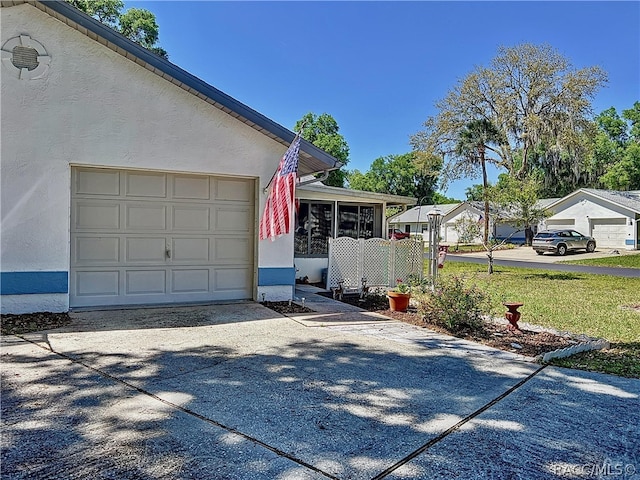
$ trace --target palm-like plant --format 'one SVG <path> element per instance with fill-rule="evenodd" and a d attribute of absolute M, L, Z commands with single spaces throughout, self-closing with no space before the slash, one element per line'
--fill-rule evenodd
<path fill-rule="evenodd" d="M 487 158 L 487 150 L 494 152 L 497 151 L 492 147 L 501 144 L 503 136 L 496 126 L 488 120 L 484 119 L 480 119 L 471 121 L 460 131 L 455 151 L 456 155 L 462 157 L 470 164 L 466 166 L 465 170 L 470 170 L 480 167 L 482 171 L 484 210 L 484 224 L 483 241 L 486 246 L 488 242 L 489 218 L 489 202 L 488 189 L 489 187 L 486 163 L 492 159 Z"/>

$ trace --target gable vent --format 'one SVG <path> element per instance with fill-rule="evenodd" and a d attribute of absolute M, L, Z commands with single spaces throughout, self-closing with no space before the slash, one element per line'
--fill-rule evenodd
<path fill-rule="evenodd" d="M 30 71 L 38 67 L 38 52 L 33 48 L 25 47 L 21 46 L 17 46 L 13 49 L 12 56 L 12 62 L 15 67 L 21 69 L 25 68 Z"/>

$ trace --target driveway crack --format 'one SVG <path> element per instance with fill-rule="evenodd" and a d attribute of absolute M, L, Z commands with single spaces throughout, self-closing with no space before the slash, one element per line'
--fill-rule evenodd
<path fill-rule="evenodd" d="M 464 425 L 496 404 L 516 390 L 520 388 L 544 369 L 548 365 L 542 365 L 538 369 L 494 399 L 469 415 L 437 436 L 391 466 L 371 479 L 374 480 L 380 480 L 386 477 L 402 466 L 406 464 L 451 434 L 457 431 Z"/>

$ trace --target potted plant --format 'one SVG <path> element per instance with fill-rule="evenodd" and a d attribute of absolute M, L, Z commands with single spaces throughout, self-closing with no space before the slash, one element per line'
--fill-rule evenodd
<path fill-rule="evenodd" d="M 408 283 L 404 283 L 401 279 L 397 279 L 396 286 L 392 289 L 388 290 L 387 294 L 389 301 L 390 310 L 393 311 L 406 312 L 409 304 L 409 300 L 411 297 L 411 289 Z"/>

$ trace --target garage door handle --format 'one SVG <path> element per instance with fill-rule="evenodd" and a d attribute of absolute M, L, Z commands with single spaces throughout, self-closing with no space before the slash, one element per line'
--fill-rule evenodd
<path fill-rule="evenodd" d="M 166 257 L 167 258 L 171 258 L 171 251 L 170 249 L 166 249 L 165 253 Z"/>

